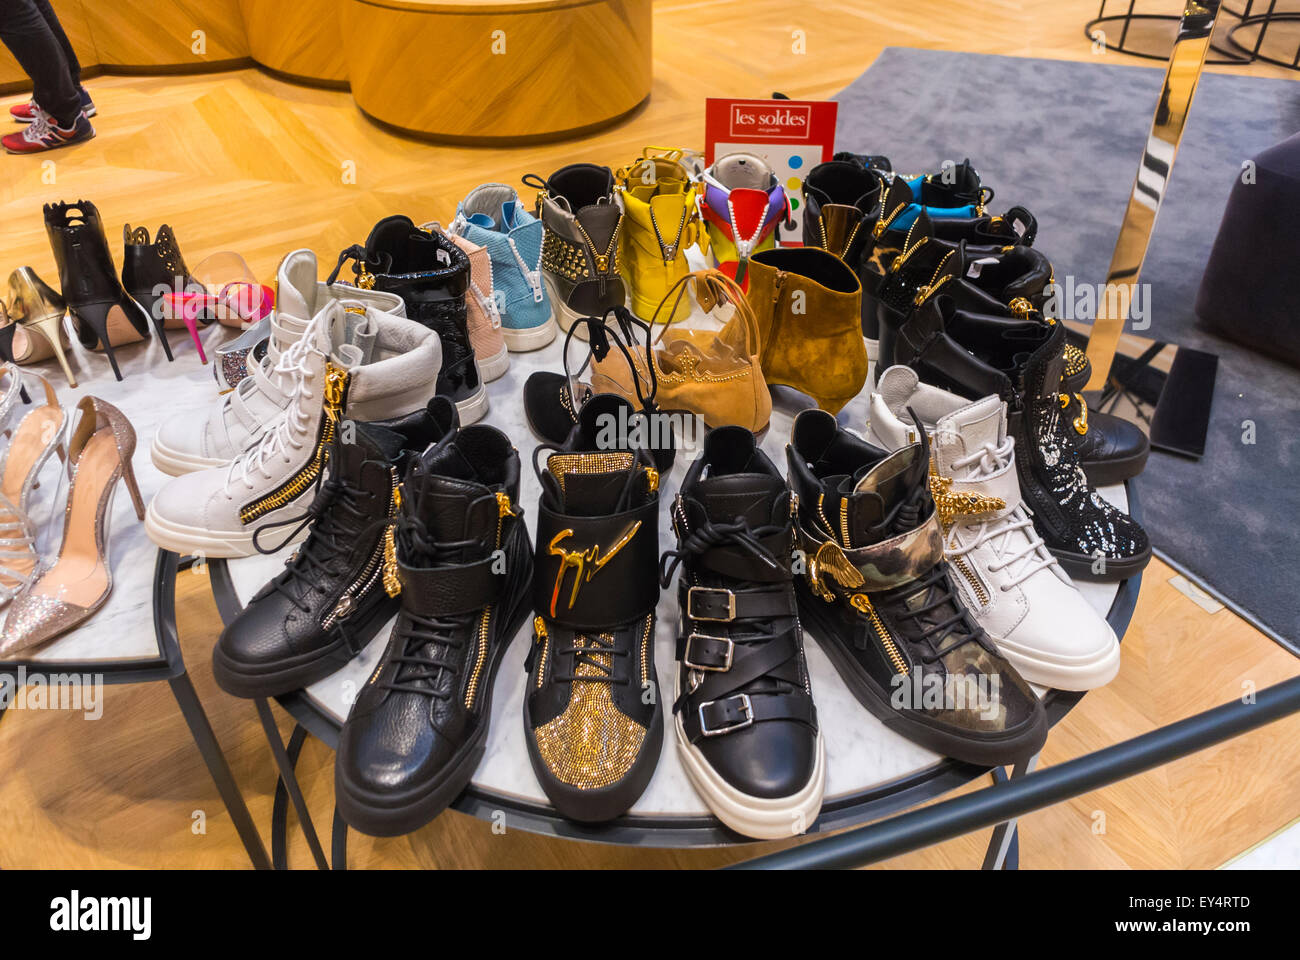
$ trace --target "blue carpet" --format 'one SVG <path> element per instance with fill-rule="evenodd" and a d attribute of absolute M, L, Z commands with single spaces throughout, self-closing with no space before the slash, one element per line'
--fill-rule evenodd
<path fill-rule="evenodd" d="M 1215 353 L 1221 361 L 1204 459 L 1195 461 L 1153 451 L 1140 484 L 1145 522 L 1157 550 L 1273 634 L 1292 641 L 1300 637 L 1300 585 L 1296 573 L 1300 511 L 1300 371 L 1228 342 L 1199 327 L 1192 307 L 1230 190 L 1245 160 L 1300 130 L 1300 85 L 1293 81 L 1206 74 L 1201 82 L 1140 280 L 1151 285 L 1150 337 Z M 1017 203 L 1028 207 L 1041 222 L 1036 246 L 1052 259 L 1059 282 L 1072 274 L 1076 283 L 1103 283 L 1161 88 L 1164 70 L 1097 62 L 1069 62 L 888 47 L 865 73 L 835 98 L 840 102 L 837 149 L 885 155 L 904 173 L 935 171 L 943 160 L 971 158 L 986 184 L 995 188 L 994 212 Z M 1255 444 L 1242 443 L 1246 420 L 1255 423 Z M 1300 323 L 1300 285 L 1295 310 Z"/>

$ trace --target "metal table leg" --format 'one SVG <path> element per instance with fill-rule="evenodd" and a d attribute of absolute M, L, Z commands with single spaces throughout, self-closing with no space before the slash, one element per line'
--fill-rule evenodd
<path fill-rule="evenodd" d="M 205 712 L 186 672 L 169 679 L 169 685 L 204 760 L 254 867 L 258 869 L 269 869 L 271 865 L 264 847 Z"/>
<path fill-rule="evenodd" d="M 1018 818 L 998 824 L 994 829 L 981 869 L 990 870 L 1018 869 Z M 1009 777 L 1002 768 L 996 768 L 993 774 L 995 781 L 999 783 L 1022 776 L 1032 771 L 1037 763 L 1039 755 L 1037 753 L 1026 761 L 1016 763 Z"/>
<path fill-rule="evenodd" d="M 268 702 L 262 698 L 257 698 L 255 703 L 264 731 L 279 770 L 280 781 L 277 785 L 277 801 L 281 784 L 287 792 L 298 815 L 299 821 L 318 869 L 329 870 L 328 864 L 296 776 L 295 768 L 297 757 L 306 736 L 306 730 L 297 725 L 291 737 L 290 746 L 294 756 L 290 757 L 281 738 Z M 282 840 L 284 835 L 282 815 L 286 814 L 283 804 L 277 802 L 273 825 L 273 838 L 278 835 Z M 280 863 L 277 855 L 277 868 L 284 868 L 288 862 Z"/>

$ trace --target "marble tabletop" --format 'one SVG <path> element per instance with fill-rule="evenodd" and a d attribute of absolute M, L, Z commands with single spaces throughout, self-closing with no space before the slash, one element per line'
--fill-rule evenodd
<path fill-rule="evenodd" d="M 117 357 L 124 379 L 117 382 L 104 354 L 85 350 L 73 337 L 70 351 L 79 386 L 72 388 L 53 359 L 21 367 L 33 402 L 41 402 L 44 393 L 33 374 L 43 376 L 52 384 L 72 426 L 76 423 L 76 405 L 84 396 L 96 396 L 120 408 L 135 428 L 138 442 L 132 464 L 146 504 L 168 478 L 152 465 L 148 448 L 156 429 L 167 418 L 186 417 L 198 430 L 218 396 L 212 365 L 202 365 L 186 330 L 167 331 L 175 360 L 169 363 L 157 338 L 118 348 Z M 62 664 L 150 661 L 162 656 L 154 631 L 152 600 L 157 548 L 147 537 L 143 522 L 137 519 L 126 491 L 119 484 L 110 510 L 109 557 L 113 588 L 105 605 L 81 627 L 32 652 L 23 662 L 53 667 Z M 67 495 L 67 479 L 52 456 L 41 472 L 31 508 L 43 557 L 57 552 L 61 541 L 63 508 Z M 216 324 L 201 332 L 209 358 L 216 345 L 237 332 Z M 19 402 L 6 426 L 15 427 L 27 408 Z"/>
<path fill-rule="evenodd" d="M 814 640 L 805 642 L 813 694 L 824 733 L 827 759 L 826 802 L 916 773 L 939 762 L 942 758 L 887 729 L 854 698 Z M 513 640 L 500 666 L 492 702 L 492 718 L 486 754 L 474 778 L 474 786 L 521 802 L 547 803 L 528 760 L 522 719 L 525 678 L 523 663 L 531 638 L 531 619 Z M 505 431 L 515 443 L 523 462 L 521 499 L 531 530 L 540 487 L 530 461 L 538 440 L 530 431 L 522 407 L 522 388 L 529 374 L 537 370 L 561 370 L 562 337 L 538 352 L 511 355 L 510 370 L 487 387 L 492 405 L 485 421 Z M 708 816 L 708 810 L 693 789 L 680 762 L 671 725 L 666 722 L 663 752 L 652 780 L 631 813 L 635 815 L 685 817 Z M 305 691 L 312 705 L 336 724 L 343 723 L 352 701 L 384 651 L 389 631 L 386 626 L 352 663 Z M 658 607 L 655 659 L 665 710 L 669 708 L 675 684 L 676 590 L 663 590 Z M 280 554 L 228 561 L 228 571 L 242 603 L 281 568 L 289 548 Z M 784 448 L 798 403 L 812 404 L 794 392 L 779 391 L 770 426 L 760 445 L 782 471 L 785 467 Z M 674 469 L 662 480 L 661 499 L 666 505 L 675 497 L 682 477 L 699 450 L 687 447 L 679 449 Z M 1107 614 L 1118 588 L 1115 584 L 1082 584 L 1084 594 L 1102 616 Z M 862 393 L 838 417 L 843 425 L 861 432 L 865 427 L 868 393 Z M 1127 503 L 1123 486 L 1103 489 L 1102 494 L 1122 509 Z M 675 546 L 666 514 L 660 530 L 661 551 Z M 585 351 L 576 339 L 570 357 L 580 363 Z"/>

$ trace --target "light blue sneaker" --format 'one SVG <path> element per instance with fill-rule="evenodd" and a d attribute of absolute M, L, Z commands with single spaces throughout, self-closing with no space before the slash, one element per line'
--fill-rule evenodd
<path fill-rule="evenodd" d="M 493 287 L 501 319 L 501 333 L 510 352 L 526 352 L 544 347 L 555 338 L 558 328 L 540 268 L 543 224 L 525 210 L 513 188 L 502 183 L 488 183 L 473 189 L 460 204 L 449 231 L 487 249 L 491 258 Z"/>

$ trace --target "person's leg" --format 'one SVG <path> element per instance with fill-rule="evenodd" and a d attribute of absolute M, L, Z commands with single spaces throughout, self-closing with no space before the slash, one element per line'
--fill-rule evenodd
<path fill-rule="evenodd" d="M 36 6 L 62 48 L 74 85 L 81 87 L 81 68 L 75 52 L 56 14 L 52 8 L 49 0 L 34 0 Z"/>
<path fill-rule="evenodd" d="M 64 50 L 34 0 L 1 0 L 0 5 L 0 38 L 33 82 L 35 101 L 62 127 L 70 127 L 75 123 L 82 109 L 78 85 L 74 81 Z"/>

